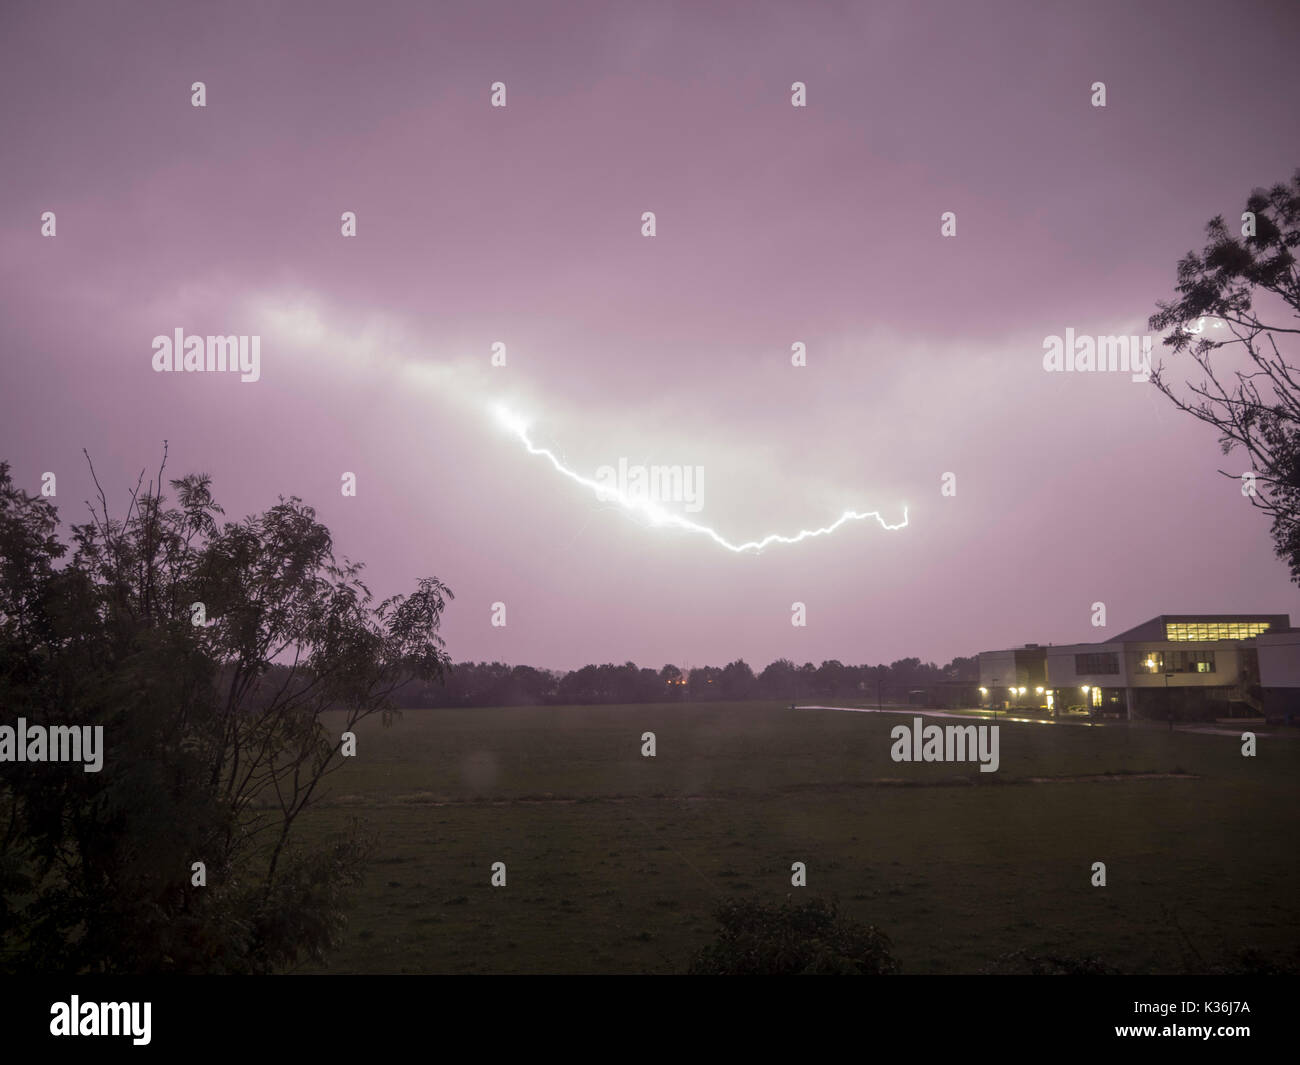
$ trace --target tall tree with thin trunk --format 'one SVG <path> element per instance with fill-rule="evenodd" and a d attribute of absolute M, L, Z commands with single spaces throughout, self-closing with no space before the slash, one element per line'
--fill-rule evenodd
<path fill-rule="evenodd" d="M 1188 356 L 1196 368 L 1183 364 L 1177 373 L 1162 363 L 1152 373 L 1152 382 L 1179 409 L 1216 428 L 1224 455 L 1237 452 L 1249 461 L 1250 469 L 1218 471 L 1240 483 L 1243 497 L 1270 516 L 1276 553 L 1289 567 L 1293 583 L 1300 584 L 1300 370 L 1295 365 L 1300 324 L 1300 276 L 1297 272 L 1296 249 L 1300 242 L 1300 169 L 1289 182 L 1252 192 L 1238 223 L 1231 227 L 1218 215 L 1207 224 L 1204 250 L 1189 253 L 1178 263 L 1176 300 L 1156 303 L 1159 311 L 1148 320 L 1151 330 L 1168 331 L 1162 342 L 1174 354 Z"/>

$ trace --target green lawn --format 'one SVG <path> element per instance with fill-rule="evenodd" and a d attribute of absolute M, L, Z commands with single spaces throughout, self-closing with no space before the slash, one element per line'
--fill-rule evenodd
<path fill-rule="evenodd" d="M 773 703 L 408 711 L 388 730 L 374 719 L 358 731 L 358 755 L 332 776 L 326 799 L 303 825 L 305 839 L 343 830 L 356 821 L 377 846 L 340 947 L 317 972 L 680 972 L 713 932 L 712 907 L 721 895 L 837 897 L 843 911 L 888 933 L 904 972 L 979 972 L 1009 950 L 1096 956 L 1124 971 L 1186 972 L 1190 945 L 1209 964 L 1245 946 L 1286 954 L 1300 946 L 1297 910 L 1300 743 L 1290 738 L 1261 738 L 1258 758 L 1242 758 L 1238 738 L 1137 728 L 1001 724 L 1001 770 L 981 775 L 976 764 L 896 764 L 890 760 L 889 729 L 910 716 L 788 710 Z M 1087 776 L 1126 773 L 1130 778 L 1030 784 L 1030 777 Z M 808 888 L 790 887 L 790 865 L 807 863 Z M 1107 863 L 1108 887 L 1090 886 L 1092 862 Z M 490 866 L 506 862 L 508 885 L 490 887 Z M 656 733 L 657 758 L 639 754 L 644 731 Z M 1143 772 L 1189 776 L 1134 780 Z"/>

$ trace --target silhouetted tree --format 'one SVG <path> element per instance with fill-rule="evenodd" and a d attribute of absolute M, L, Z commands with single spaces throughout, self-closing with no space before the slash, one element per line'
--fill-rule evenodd
<path fill-rule="evenodd" d="M 1172 330 L 1162 342 L 1175 353 L 1188 353 L 1203 375 L 1200 383 L 1185 382 L 1186 392 L 1175 389 L 1161 364 L 1152 374 L 1153 383 L 1175 406 L 1217 429 L 1223 455 L 1241 447 L 1251 463 L 1251 471 L 1218 471 L 1242 483 L 1242 489 L 1252 505 L 1271 516 L 1275 552 L 1289 565 L 1292 581 L 1300 584 L 1300 385 L 1297 367 L 1290 363 L 1300 314 L 1300 279 L 1296 268 L 1295 249 L 1300 242 L 1300 169 L 1288 183 L 1253 191 L 1245 205 L 1253 220 L 1244 216 L 1239 231 L 1233 233 L 1220 215 L 1206 225 L 1207 242 L 1201 253 L 1190 252 L 1178 263 L 1176 300 L 1156 303 L 1160 310 L 1148 320 L 1152 330 Z M 1241 474 L 1256 474 L 1252 495 Z"/>
<path fill-rule="evenodd" d="M 522 666 L 510 667 L 502 663 L 461 662 L 448 667 L 444 682 L 420 682 L 411 678 L 395 696 L 399 705 L 406 707 L 479 707 L 545 705 L 587 705 L 659 702 L 733 700 L 855 699 L 875 702 L 878 684 L 882 700 L 906 699 L 908 691 L 944 680 L 979 680 L 976 658 L 958 658 L 943 669 L 910 657 L 885 666 L 849 665 L 829 659 L 816 668 L 809 662 L 798 668 L 788 658 L 773 661 L 756 676 L 745 660 L 738 659 L 721 668 L 705 665 L 691 668 L 689 675 L 670 663 L 656 672 L 629 662 L 622 665 L 589 665 L 564 674 Z"/>
<path fill-rule="evenodd" d="M 796 669 L 792 661 L 783 657 L 769 664 L 761 673 L 758 678 L 760 692 L 764 697 L 784 700 L 796 698 Z"/>
<path fill-rule="evenodd" d="M 667 664 L 662 667 L 658 675 L 660 690 L 666 698 L 675 701 L 682 701 L 685 697 L 685 686 L 680 683 L 683 679 L 683 673 L 676 665 Z"/>
<path fill-rule="evenodd" d="M 123 518 L 112 518 L 102 489 L 87 524 L 73 526 L 71 559 L 52 503 L 14 488 L 7 464 L 0 463 L 0 724 L 103 728 L 103 765 L 99 773 L 56 762 L 7 763 L 0 781 L 0 965 L 10 972 L 262 972 L 284 968 L 329 946 L 341 922 L 343 891 L 358 877 L 365 849 L 355 837 L 311 850 L 295 844 L 294 828 L 340 760 L 341 734 L 371 715 L 392 710 L 391 693 L 405 677 L 439 678 L 447 660 L 436 632 L 449 590 L 430 577 L 413 594 L 373 604 L 355 563 L 336 561 L 329 531 L 294 497 L 241 522 L 220 525 L 207 476 L 170 481 L 180 506 L 172 508 L 142 473 Z M 191 883 L 194 862 L 206 865 L 206 887 Z M 327 726 L 322 716 L 334 709 L 342 714 Z"/>
<path fill-rule="evenodd" d="M 946 666 L 942 670 L 943 679 L 962 681 L 978 681 L 980 676 L 978 656 L 956 657 Z"/>
<path fill-rule="evenodd" d="M 756 679 L 751 668 L 743 660 L 739 659 L 728 664 L 721 672 L 719 680 L 721 698 L 729 700 L 743 700 L 752 697 L 756 689 Z"/>
<path fill-rule="evenodd" d="M 687 686 L 691 701 L 700 701 L 717 700 L 721 698 L 721 688 L 720 679 L 723 671 L 716 667 L 706 666 L 700 666 L 692 669 L 689 676 Z"/>

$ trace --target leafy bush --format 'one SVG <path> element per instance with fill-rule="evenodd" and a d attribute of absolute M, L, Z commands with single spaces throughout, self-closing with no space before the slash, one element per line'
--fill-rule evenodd
<path fill-rule="evenodd" d="M 421 579 L 414 594 L 373 604 L 355 563 L 335 560 L 330 532 L 301 501 L 293 497 L 240 523 L 220 523 L 207 476 L 170 481 L 180 506 L 169 509 L 155 486 L 133 492 L 124 518 L 112 518 L 103 491 L 88 523 L 72 526 L 71 544 L 63 543 L 55 506 L 14 487 L 7 463 L 0 463 L 0 725 L 102 730 L 102 772 L 42 760 L 0 765 L 0 972 L 261 972 L 282 970 L 329 947 L 342 924 L 344 891 L 358 879 L 367 847 L 357 835 L 308 850 L 294 829 L 343 760 L 342 735 L 373 714 L 390 715 L 393 691 L 408 676 L 434 682 L 448 661 L 436 632 L 449 591 L 434 578 Z"/>
<path fill-rule="evenodd" d="M 899 970 L 888 938 L 879 929 L 839 916 L 836 904 L 814 898 L 795 906 L 788 901 L 778 906 L 753 900 L 729 898 L 722 901 L 714 912 L 719 928 L 716 941 L 699 952 L 688 970 L 695 975 L 886 975 Z"/>

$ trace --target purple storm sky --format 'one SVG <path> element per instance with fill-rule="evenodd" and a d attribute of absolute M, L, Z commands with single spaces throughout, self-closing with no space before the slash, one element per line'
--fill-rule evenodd
<path fill-rule="evenodd" d="M 1249 468 L 1220 454 L 1213 432 L 1125 373 L 1045 373 L 1042 342 L 1049 334 L 1139 334 L 1212 215 L 1238 218 L 1250 189 L 1286 180 L 1299 162 L 1298 8 L 1288 3 L 1125 3 L 5 4 L 1 12 L 0 453 L 29 492 L 52 470 L 64 520 L 84 520 L 88 448 L 120 514 L 137 474 L 170 442 L 169 475 L 207 470 L 231 519 L 296 493 L 313 505 L 380 598 L 436 574 L 455 591 L 443 629 L 451 656 L 569 669 L 587 662 L 690 663 L 936 659 L 1021 643 L 1097 640 L 1163 612 L 1300 612 L 1300 599 L 1271 550 L 1267 522 L 1217 470 Z M 639 523 L 526 452 L 488 413 L 497 400 L 528 417 L 531 437 L 588 478 L 605 463 L 703 465 L 703 522 L 735 542 L 826 525 L 849 508 L 911 521 L 895 533 L 863 521 L 800 544 L 735 555 L 696 535 Z M 152 371 L 153 336 L 260 334 L 262 377 Z M 341 212 L 357 212 L 357 237 L 340 236 Z M 1093 602 L 1107 604 L 1108 629 L 1089 625 Z M 957 236 L 940 237 L 942 212 L 957 213 Z M 791 107 L 792 82 L 807 83 L 807 107 Z M 489 106 L 494 81 L 506 82 L 507 107 Z M 1092 82 L 1106 83 L 1107 107 L 1090 106 Z M 492 342 L 507 344 L 507 366 L 490 366 Z M 206 108 L 191 107 L 192 82 L 206 83 Z M 656 212 L 657 236 L 641 236 L 642 212 Z M 793 342 L 807 344 L 807 367 L 790 365 Z M 344 471 L 358 475 L 355 499 L 339 492 Z M 57 236 L 40 236 L 44 211 L 56 212 Z M 807 627 L 791 626 L 793 602 L 807 604 Z M 495 601 L 507 604 L 507 626 L 489 624 Z M 957 495 L 940 495 L 943 473 L 956 473 Z"/>

